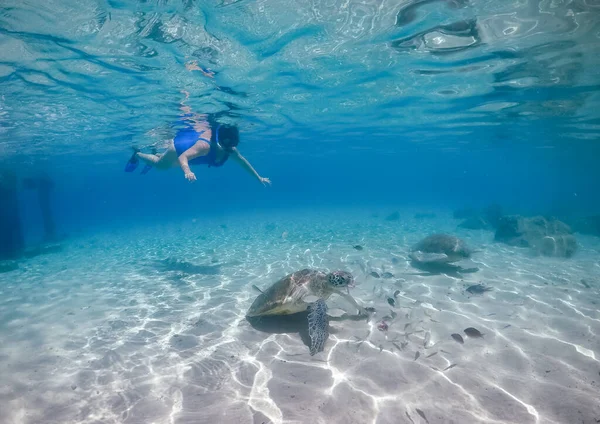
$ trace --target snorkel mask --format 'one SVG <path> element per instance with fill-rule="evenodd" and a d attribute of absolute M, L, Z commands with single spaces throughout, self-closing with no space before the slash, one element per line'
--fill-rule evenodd
<path fill-rule="evenodd" d="M 224 148 L 219 141 L 219 134 L 221 127 L 221 125 L 219 124 L 216 129 L 215 132 L 216 136 L 215 137 L 216 142 L 220 147 L 224 149 Z"/>
<path fill-rule="evenodd" d="M 222 129 L 230 129 L 232 128 L 236 130 L 230 135 L 237 135 L 237 127 L 230 127 L 226 128 L 219 124 L 216 129 L 216 135 L 215 139 L 218 145 L 223 149 L 229 151 L 236 147 L 239 142 L 239 136 L 234 138 L 227 138 L 221 141 L 221 136 L 220 134 Z M 226 131 L 229 132 L 231 131 Z"/>

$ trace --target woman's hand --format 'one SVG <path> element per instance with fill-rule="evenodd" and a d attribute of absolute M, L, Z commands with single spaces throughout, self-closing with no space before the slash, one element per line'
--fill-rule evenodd
<path fill-rule="evenodd" d="M 269 178 L 267 178 L 259 177 L 260 181 L 264 186 L 269 185 L 271 185 L 272 184 Z"/>
<path fill-rule="evenodd" d="M 194 173 L 190 171 L 191 172 L 185 173 L 185 177 L 189 182 L 193 182 L 197 180 L 195 175 Z"/>
<path fill-rule="evenodd" d="M 200 70 L 202 69 L 198 66 L 197 61 L 193 60 L 195 61 L 190 61 L 186 63 L 185 64 L 186 69 L 191 71 L 196 70 Z"/>
<path fill-rule="evenodd" d="M 214 77 L 214 72 L 208 69 L 206 69 L 198 65 L 197 61 L 191 61 L 185 64 L 186 69 L 190 70 L 191 71 L 200 71 L 206 76 L 212 78 Z"/>

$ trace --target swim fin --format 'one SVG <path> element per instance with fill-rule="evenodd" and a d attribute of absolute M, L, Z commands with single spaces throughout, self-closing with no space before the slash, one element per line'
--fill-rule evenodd
<path fill-rule="evenodd" d="M 125 172 L 132 172 L 136 170 L 139 164 L 139 160 L 137 157 L 138 149 L 134 148 L 134 152 L 133 154 L 127 163 L 125 167 Z"/>

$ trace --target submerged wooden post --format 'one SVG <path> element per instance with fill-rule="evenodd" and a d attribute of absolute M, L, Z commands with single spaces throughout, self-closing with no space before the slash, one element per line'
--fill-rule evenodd
<path fill-rule="evenodd" d="M 27 189 L 36 189 L 38 194 L 38 198 L 42 219 L 44 231 L 44 242 L 51 242 L 56 240 L 56 229 L 51 206 L 51 193 L 54 187 L 54 183 L 50 177 L 46 175 L 34 178 L 28 178 L 24 180 L 24 184 Z"/>
<path fill-rule="evenodd" d="M 39 179 L 38 188 L 38 194 L 45 234 L 45 241 L 54 241 L 56 238 L 56 230 L 53 213 L 52 213 L 50 196 L 54 185 L 53 181 L 49 177 L 45 176 Z"/>
<path fill-rule="evenodd" d="M 0 170 L 0 260 L 11 259 L 15 259 L 19 257 L 24 248 L 24 239 L 22 229 L 18 198 L 17 183 L 17 178 L 14 172 L 7 170 Z"/>

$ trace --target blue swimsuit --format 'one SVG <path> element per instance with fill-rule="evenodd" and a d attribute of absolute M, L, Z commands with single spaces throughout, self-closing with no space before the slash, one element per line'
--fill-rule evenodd
<path fill-rule="evenodd" d="M 192 125 L 186 122 L 186 127 L 178 131 L 174 139 L 174 146 L 178 157 L 184 152 L 194 145 L 197 141 L 201 140 L 206 142 L 211 146 L 208 154 L 204 156 L 199 156 L 187 162 L 191 165 L 195 165 L 206 164 L 210 167 L 220 167 L 228 160 L 228 154 L 223 158 L 221 162 L 216 161 L 217 148 L 216 144 L 218 141 L 218 127 L 212 131 L 212 135 L 211 140 L 201 137 L 205 131 L 197 132 Z"/>

